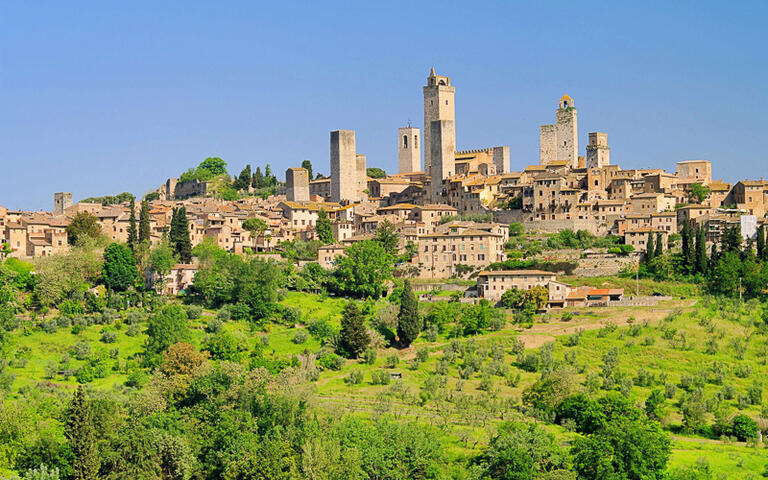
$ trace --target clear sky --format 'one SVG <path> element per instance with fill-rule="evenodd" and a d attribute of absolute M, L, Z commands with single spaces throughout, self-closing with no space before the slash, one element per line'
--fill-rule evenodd
<path fill-rule="evenodd" d="M 420 128 L 423 121 L 422 87 L 432 65 L 455 84 L 458 149 L 510 145 L 513 170 L 538 162 L 538 125 L 553 122 L 558 98 L 567 92 L 578 108 L 580 153 L 584 154 L 588 131 L 607 131 L 612 161 L 625 168 L 657 166 L 673 171 L 678 160 L 711 159 L 715 177 L 731 181 L 768 176 L 768 27 L 768 1 L 557 2 L 410 2 L 272 2 L 50 1 L 4 0 L 0 8 L 0 206 L 51 210 L 53 191 L 71 191 L 77 199 L 129 191 L 140 196 L 209 156 L 221 156 L 235 175 L 245 165 L 271 165 L 281 179 L 285 169 L 309 158 L 317 171 L 329 174 L 329 130 L 356 129 L 358 151 L 368 155 L 368 165 L 396 171 L 396 129 L 410 121 Z"/>

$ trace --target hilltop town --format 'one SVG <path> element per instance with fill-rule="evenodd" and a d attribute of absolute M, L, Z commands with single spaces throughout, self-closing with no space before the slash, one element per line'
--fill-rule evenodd
<path fill-rule="evenodd" d="M 228 252 L 278 253 L 285 242 L 317 240 L 316 226 L 321 210 L 327 214 L 333 229 L 333 243 L 319 247 L 319 264 L 329 268 L 347 246 L 370 237 L 384 221 L 392 224 L 400 238 L 400 251 L 410 244 L 412 254 L 408 263 L 415 277 L 442 279 L 482 270 L 486 265 L 504 260 L 509 224 L 520 223 L 529 232 L 586 231 L 596 236 L 617 235 L 636 252 L 645 250 L 649 235 L 658 237 L 664 245 L 688 223 L 703 227 L 709 245 L 719 243 L 728 226 L 737 226 L 745 237 L 753 236 L 764 221 L 768 202 L 768 181 L 745 179 L 733 185 L 712 178 L 712 162 L 705 160 L 680 160 L 674 173 L 659 168 L 626 170 L 611 162 L 607 132 L 589 132 L 585 155 L 580 155 L 577 111 L 574 100 L 566 94 L 558 100 L 554 124 L 540 126 L 540 156 L 538 164 L 528 165 L 523 159 L 511 159 L 508 145 L 469 150 L 458 150 L 455 122 L 455 88 L 449 77 L 437 75 L 432 68 L 424 87 L 424 131 L 411 125 L 397 129 L 398 173 L 385 174 L 382 169 L 368 167 L 366 155 L 357 151 L 355 131 L 339 130 L 330 132 L 330 176 L 314 175 L 311 163 L 287 169 L 284 182 L 279 182 L 269 171 L 266 178 L 273 180 L 267 194 L 254 192 L 264 184 L 262 170 L 252 174 L 250 166 L 232 181 L 226 174 L 223 179 L 195 178 L 194 168 L 177 178 L 170 178 L 148 196 L 151 245 L 157 245 L 169 229 L 174 207 L 185 206 L 192 247 L 209 237 Z M 128 242 L 131 214 L 128 198 L 73 203 L 73 193 L 55 193 L 52 212 L 13 211 L 0 207 L 0 243 L 6 243 L 18 258 L 44 257 L 68 249 L 67 226 L 79 212 L 95 216 L 104 234 L 115 242 Z M 259 229 L 246 228 L 247 219 L 258 219 Z M 138 201 L 133 215 L 140 215 Z"/>

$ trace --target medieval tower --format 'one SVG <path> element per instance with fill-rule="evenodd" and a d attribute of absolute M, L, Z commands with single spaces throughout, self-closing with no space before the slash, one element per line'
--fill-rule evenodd
<path fill-rule="evenodd" d="M 308 171 L 303 168 L 290 168 L 286 170 L 286 197 L 288 201 L 299 202 L 308 202 L 310 198 L 309 193 L 309 184 Z"/>
<path fill-rule="evenodd" d="M 447 121 L 444 128 L 451 128 L 450 132 L 443 132 L 444 139 L 453 141 L 452 148 L 455 153 L 455 107 L 454 103 L 455 87 L 451 86 L 449 77 L 437 76 L 433 67 L 427 80 L 427 85 L 423 87 L 424 103 L 424 150 L 425 154 L 424 169 L 427 176 L 431 176 L 433 144 L 431 139 L 432 123 L 439 121 Z"/>
<path fill-rule="evenodd" d="M 453 120 L 440 120 L 430 122 L 430 157 L 432 162 L 429 175 L 430 181 L 430 201 L 434 203 L 443 203 L 442 199 L 443 193 L 443 180 L 455 173 L 455 128 Z"/>
<path fill-rule="evenodd" d="M 588 135 L 589 140 L 588 145 L 586 148 L 586 164 L 587 168 L 601 168 L 610 164 L 610 148 L 607 141 L 607 133 L 599 132 L 590 132 Z"/>
<path fill-rule="evenodd" d="M 72 206 L 73 201 L 73 197 L 72 193 L 66 192 L 59 192 L 54 194 L 54 214 L 61 215 L 65 213 L 66 209 Z"/>
<path fill-rule="evenodd" d="M 331 201 L 336 202 L 347 201 L 354 202 L 359 198 L 358 193 L 360 182 L 360 176 L 358 170 L 358 163 L 356 151 L 355 134 L 354 130 L 337 130 L 330 133 L 331 190 Z"/>
<path fill-rule="evenodd" d="M 398 169 L 399 173 L 407 173 L 420 171 L 421 159 L 421 150 L 419 141 L 420 131 L 418 128 L 409 126 L 398 129 Z"/>
<path fill-rule="evenodd" d="M 578 168 L 578 138 L 577 115 L 573 100 L 570 96 L 565 95 L 560 99 L 558 109 L 556 113 L 556 125 L 541 125 L 540 130 L 540 164 L 545 165 L 553 161 L 565 161 L 572 168 Z"/>

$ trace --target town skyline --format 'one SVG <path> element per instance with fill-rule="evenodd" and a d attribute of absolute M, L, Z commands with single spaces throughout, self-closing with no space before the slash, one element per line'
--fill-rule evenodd
<path fill-rule="evenodd" d="M 14 74 L 5 78 L 8 116 L 2 122 L 7 174 L 0 182 L 0 203 L 14 209 L 50 210 L 50 191 L 72 191 L 76 199 L 129 191 L 139 196 L 209 156 L 223 157 L 234 175 L 245 165 L 270 165 L 278 173 L 309 158 L 320 172 L 329 175 L 328 131 L 339 129 L 356 130 L 359 151 L 368 155 L 368 165 L 397 171 L 396 131 L 408 123 L 423 129 L 420 89 L 432 65 L 456 85 L 457 148 L 461 150 L 508 144 L 513 171 L 538 162 L 538 125 L 550 122 L 558 98 L 565 94 L 573 96 L 580 114 L 579 155 L 584 155 L 588 131 L 608 132 L 614 161 L 626 168 L 663 168 L 671 172 L 678 161 L 697 159 L 713 161 L 716 176 L 730 182 L 762 176 L 765 157 L 759 146 L 767 94 L 757 85 L 766 68 L 757 45 L 757 23 L 746 19 L 721 47 L 699 33 L 718 24 L 718 20 L 745 16 L 750 11 L 745 3 L 728 13 L 711 6 L 681 28 L 694 34 L 688 37 L 678 32 L 674 49 L 662 32 L 641 47 L 632 46 L 632 33 L 662 19 L 646 13 L 629 18 L 613 7 L 591 12 L 594 21 L 624 18 L 623 28 L 609 21 L 599 34 L 585 35 L 574 25 L 590 16 L 562 5 L 563 17 L 550 22 L 573 41 L 559 46 L 542 31 L 529 31 L 513 13 L 542 17 L 542 12 L 526 7 L 502 10 L 491 25 L 509 22 L 522 30 L 503 35 L 492 31 L 483 42 L 473 37 L 480 29 L 474 24 L 457 33 L 457 43 L 416 49 L 402 48 L 398 37 L 412 31 L 428 12 L 415 9 L 412 17 L 383 32 L 383 23 L 397 16 L 395 12 L 380 12 L 382 19 L 361 18 L 354 32 L 370 27 L 383 33 L 381 39 L 364 38 L 346 54 L 332 55 L 334 19 L 323 25 L 310 22 L 311 10 L 296 16 L 295 23 L 320 36 L 315 46 L 289 41 L 290 61 L 278 58 L 268 50 L 250 56 L 235 48 L 233 37 L 211 39 L 197 59 L 193 51 L 203 43 L 189 36 L 203 11 L 195 9 L 134 49 L 112 43 L 110 35 L 94 23 L 99 14 L 131 39 L 150 21 L 144 12 L 117 19 L 117 10 L 95 10 L 81 19 L 82 32 L 51 42 L 61 32 L 52 27 L 46 41 L 29 38 L 33 31 L 30 11 L 17 6 L 16 23 L 7 31 L 11 38 L 31 41 L 5 59 Z M 213 16 L 218 25 L 232 23 L 233 32 L 248 40 L 268 39 L 275 32 L 265 19 L 235 20 L 234 12 L 222 11 Z M 367 49 L 381 59 L 361 69 L 359 55 Z M 57 82 L 42 83 L 36 74 L 51 72 L 57 66 Z M 53 24 L 55 9 L 37 19 L 39 26 Z M 322 48 L 328 48 L 325 63 L 311 57 Z M 464 56 L 481 45 L 487 48 L 467 61 Z M 233 54 L 223 62 L 213 61 L 224 50 Z M 169 37 L 184 31 L 186 44 Z M 604 56 L 600 62 L 588 60 L 593 52 Z M 54 62 L 44 67 L 29 58 Z M 92 79 L 83 78 L 83 69 L 93 71 Z M 469 17 L 471 21 L 484 10 L 482 6 Z M 763 6 L 754 3 L 751 18 Z M 87 57 L 81 47 L 87 44 L 92 51 Z M 105 46 L 88 43 L 106 38 Z M 35 170 L 49 174 L 35 179 Z M 353 8 L 348 17 L 360 16 Z M 606 46 L 606 37 L 617 45 Z M 526 33 L 526 45 L 518 43 Z"/>

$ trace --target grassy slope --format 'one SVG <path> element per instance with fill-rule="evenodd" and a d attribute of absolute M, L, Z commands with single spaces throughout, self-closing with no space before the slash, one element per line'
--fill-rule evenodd
<path fill-rule="evenodd" d="M 473 337 L 480 345 L 501 342 L 505 345 L 505 364 L 514 362 L 510 349 L 512 338 L 519 337 L 532 349 L 550 341 L 556 341 L 555 360 L 563 361 L 566 350 L 576 352 L 576 364 L 587 364 L 586 372 L 599 370 L 603 354 L 614 346 L 620 350 L 620 369 L 633 377 L 641 367 L 656 375 L 667 374 L 669 380 L 677 383 L 684 374 L 693 375 L 716 360 L 729 366 L 731 373 L 737 364 L 747 365 L 753 370 L 749 378 L 739 378 L 730 373 L 727 380 L 741 393 L 756 379 L 763 378 L 766 367 L 760 362 L 761 348 L 766 342 L 763 336 L 752 337 L 743 360 L 736 359 L 729 345 L 731 337 L 745 335 L 745 326 L 754 313 L 749 310 L 722 312 L 713 304 L 691 306 L 692 301 L 668 301 L 656 307 L 636 308 L 575 309 L 576 316 L 569 322 L 561 322 L 558 315 L 550 315 L 529 329 L 521 330 L 510 324 L 503 330 Z M 484 441 L 492 431 L 492 419 L 483 418 L 479 423 L 472 411 L 458 412 L 442 407 L 432 400 L 421 406 L 416 399 L 421 388 L 433 372 L 444 347 L 451 341 L 442 335 L 435 343 L 427 343 L 422 336 L 411 349 L 399 351 L 392 349 L 380 352 L 375 366 L 349 360 L 342 370 L 323 372 L 317 383 L 318 401 L 327 407 L 369 414 L 383 409 L 381 393 L 393 391 L 393 386 L 371 385 L 371 374 L 374 369 L 383 369 L 387 354 L 396 353 L 402 360 L 395 370 L 403 374 L 402 389 L 410 393 L 387 401 L 386 409 L 396 415 L 434 424 L 450 423 L 454 426 L 445 432 L 450 441 L 449 456 L 458 459 L 470 455 L 475 441 Z M 16 376 L 14 390 L 43 380 L 46 365 L 57 360 L 79 340 L 88 340 L 94 352 L 119 347 L 121 362 L 141 349 L 146 336 L 125 336 L 125 327 L 116 330 L 118 337 L 116 344 L 104 344 L 99 341 L 102 326 L 91 326 L 79 335 L 72 334 L 68 328 L 50 334 L 33 330 L 28 336 L 15 331 L 13 342 L 19 355 L 29 359 L 24 367 L 12 366 L 11 370 Z M 765 451 L 707 439 L 675 437 L 671 466 L 691 465 L 701 457 L 707 459 L 714 471 L 727 473 L 729 478 L 748 478 L 740 474 L 759 471 L 768 460 Z M 269 347 L 279 356 L 288 356 L 305 350 L 316 351 L 321 345 L 311 338 L 304 344 L 298 346 L 291 341 L 297 329 L 277 326 L 266 333 L 254 333 L 243 323 L 229 322 L 225 328 L 240 335 L 252 346 L 261 341 L 259 337 L 269 335 Z M 337 327 L 344 300 L 289 291 L 282 303 L 301 309 L 303 323 L 322 317 Z M 511 368 L 521 373 L 521 382 L 515 387 L 507 386 L 501 377 L 495 377 L 494 385 L 499 398 L 519 399 L 522 390 L 538 378 L 538 374 Z M 447 390 L 456 390 L 459 383 L 463 394 L 480 395 L 478 374 L 465 381 L 459 381 L 457 366 L 449 368 Z M 670 325 L 685 334 L 691 350 L 674 349 L 671 342 L 663 338 L 662 328 Z M 710 318 L 714 324 L 714 332 L 724 332 L 715 355 L 704 354 L 708 327 L 702 318 Z M 420 346 L 427 346 L 430 351 L 429 359 L 413 371 L 406 363 Z M 193 322 L 194 342 L 199 345 L 205 335 L 203 327 L 213 312 L 206 312 L 202 319 Z M 106 388 L 125 381 L 125 375 L 116 373 L 93 383 L 96 388 Z M 364 382 L 351 386 L 343 381 L 354 368 L 364 371 Z M 585 330 L 577 347 L 565 347 L 564 340 L 579 329 Z M 643 402 L 651 388 L 636 386 L 632 390 L 632 400 Z M 557 426 L 546 426 L 567 444 L 572 435 Z M 622 326 L 604 336 L 599 330 L 608 321 Z M 674 425 L 681 420 L 672 401 L 668 402 L 671 413 L 669 421 Z M 641 328 L 637 336 L 630 335 L 626 323 L 630 319 Z M 722 387 L 709 383 L 704 387 L 707 397 Z M 64 381 L 57 377 L 55 383 L 75 386 L 75 379 Z M 594 280 L 595 284 L 623 281 L 611 278 Z M 650 290 L 658 286 L 645 280 L 643 288 Z M 752 416 L 759 414 L 759 406 L 746 410 Z M 71 369 L 83 364 L 72 358 Z"/>

